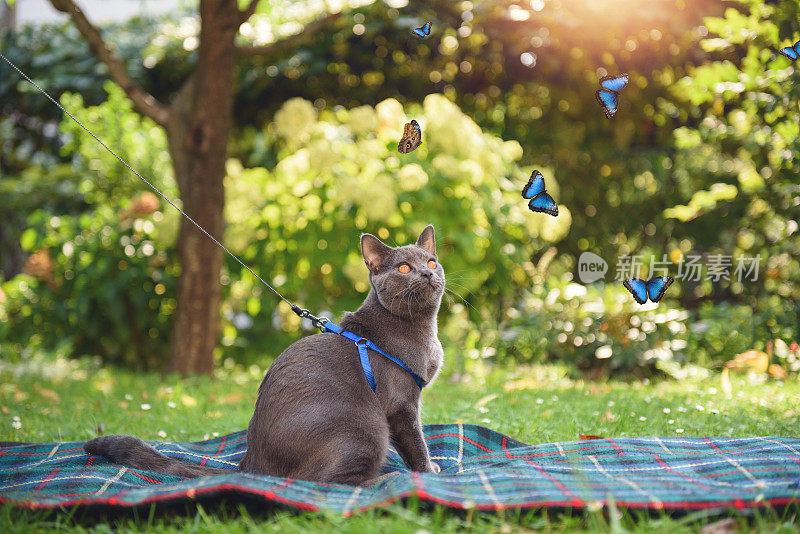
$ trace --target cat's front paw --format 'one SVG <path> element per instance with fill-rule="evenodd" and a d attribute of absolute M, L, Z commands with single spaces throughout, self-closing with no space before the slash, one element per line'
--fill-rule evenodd
<path fill-rule="evenodd" d="M 438 464 L 433 462 L 429 462 L 428 468 L 428 472 L 429 471 L 437 474 L 441 472 L 441 468 Z"/>

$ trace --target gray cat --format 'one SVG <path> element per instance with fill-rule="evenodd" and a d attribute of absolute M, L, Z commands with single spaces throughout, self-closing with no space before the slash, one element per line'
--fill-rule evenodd
<path fill-rule="evenodd" d="M 357 485 L 371 485 L 387 455 L 389 443 L 393 444 L 407 465 L 415 471 L 439 472 L 439 466 L 431 462 L 423 436 L 420 418 L 420 388 L 410 373 L 371 349 L 368 354 L 377 387 L 373 393 L 366 378 L 354 343 L 335 333 L 321 333 L 306 337 L 290 345 L 270 366 L 260 386 L 254 413 L 247 430 L 248 448 L 238 468 L 242 472 Z M 427 226 L 415 244 L 393 248 L 368 233 L 361 236 L 361 250 L 369 272 L 371 288 L 362 306 L 356 312 L 345 312 L 339 324 L 343 328 L 372 341 L 384 351 L 400 359 L 427 384 L 433 381 L 442 363 L 443 353 L 437 331 L 437 315 L 445 285 L 444 272 L 436 256 L 433 226 Z M 85 443 L 86 452 L 107 457 L 112 461 L 132 467 L 185 477 L 231 473 L 227 470 L 185 463 L 165 456 L 134 436 L 102 436 Z"/>

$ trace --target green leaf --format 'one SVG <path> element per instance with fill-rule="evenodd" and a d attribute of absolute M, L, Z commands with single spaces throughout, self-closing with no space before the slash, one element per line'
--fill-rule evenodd
<path fill-rule="evenodd" d="M 247 302 L 247 311 L 251 316 L 255 317 L 259 312 L 261 308 L 261 301 L 256 298 L 250 297 Z"/>
<path fill-rule="evenodd" d="M 36 243 L 37 237 L 37 232 L 32 228 L 27 228 L 22 234 L 20 240 L 20 244 L 23 250 L 28 252 L 32 250 Z"/>

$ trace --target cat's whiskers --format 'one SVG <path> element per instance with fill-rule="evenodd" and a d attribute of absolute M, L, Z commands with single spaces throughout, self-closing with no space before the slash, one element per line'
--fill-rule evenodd
<path fill-rule="evenodd" d="M 467 288 L 468 287 L 462 285 L 455 282 L 451 282 L 450 285 L 459 288 L 467 293 L 467 295 L 471 295 L 473 292 Z M 446 289 L 453 291 L 456 291 L 449 287 L 446 286 Z M 459 293 L 459 297 L 464 298 L 460 295 Z"/>
<path fill-rule="evenodd" d="M 393 295 L 387 307 L 388 310 L 392 313 L 394 313 L 394 303 L 395 299 L 402 296 L 402 291 L 401 293 L 397 293 Z M 381 284 L 380 288 L 377 289 L 378 294 L 382 294 L 385 287 L 389 279 L 384 279 Z"/>
<path fill-rule="evenodd" d="M 460 275 L 454 276 L 452 275 L 448 275 L 448 280 L 473 280 L 477 279 L 477 277 L 473 277 Z"/>
<path fill-rule="evenodd" d="M 448 277 L 453 275 L 465 272 L 472 272 L 472 269 L 468 269 L 470 268 L 466 269 L 456 270 L 454 271 L 448 270 L 446 274 Z"/>
<path fill-rule="evenodd" d="M 459 298 L 463 303 L 474 310 L 477 309 L 459 294 L 459 293 L 452 289 L 445 287 L 446 296 L 448 292 L 453 294 Z M 448 297 L 449 299 L 449 294 Z"/>
<path fill-rule="evenodd" d="M 407 286 L 401 294 L 404 295 L 403 300 L 406 303 L 410 318 L 413 322 L 413 313 L 411 310 L 411 299 L 414 295 L 416 286 L 415 282 L 413 282 Z M 405 299 L 405 295 L 408 295 L 408 300 Z"/>
<path fill-rule="evenodd" d="M 402 301 L 402 296 L 405 290 L 398 293 L 394 294 L 389 304 L 389 308 L 390 312 L 394 313 L 394 302 L 399 296 L 401 299 L 401 303 Z"/>

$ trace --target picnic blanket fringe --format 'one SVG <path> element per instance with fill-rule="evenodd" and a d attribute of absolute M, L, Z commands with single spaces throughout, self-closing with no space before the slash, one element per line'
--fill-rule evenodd
<path fill-rule="evenodd" d="M 233 471 L 247 448 L 245 431 L 195 443 L 151 442 L 162 453 L 181 460 L 232 470 L 231 474 L 188 479 L 128 468 L 85 453 L 82 442 L 24 445 L 0 448 L 0 503 L 39 510 L 69 506 L 134 507 L 155 503 L 175 503 L 226 496 L 250 497 L 271 504 L 303 511 L 323 510 L 348 515 L 416 495 L 419 499 L 459 509 L 497 510 L 517 508 L 604 506 L 612 499 L 619 507 L 658 510 L 683 510 L 717 508 L 744 508 L 783 505 L 800 501 L 800 439 L 775 437 L 715 438 L 630 438 L 529 445 L 475 424 L 425 425 L 426 439 L 433 459 L 443 467 L 440 474 L 410 472 L 392 448 L 382 472 L 401 471 L 373 489 L 240 473 Z"/>

